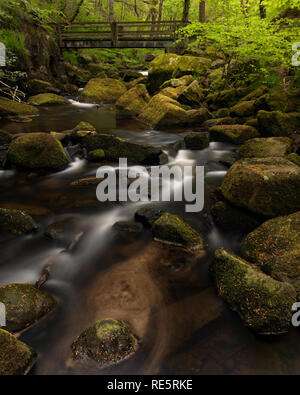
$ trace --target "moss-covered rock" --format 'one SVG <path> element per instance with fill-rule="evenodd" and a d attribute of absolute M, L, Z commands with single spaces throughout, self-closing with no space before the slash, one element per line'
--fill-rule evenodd
<path fill-rule="evenodd" d="M 172 76 L 178 78 L 187 75 L 195 75 L 200 76 L 205 74 L 209 69 L 212 63 L 210 59 L 202 57 L 198 57 L 186 55 L 180 57 L 176 65 L 175 69 Z"/>
<path fill-rule="evenodd" d="M 187 117 L 187 113 L 181 106 L 178 102 L 168 97 L 161 94 L 156 94 L 150 101 L 144 110 L 139 116 L 138 119 L 143 122 L 150 125 L 154 128 L 165 128 L 171 126 L 182 125 L 186 123 Z"/>
<path fill-rule="evenodd" d="M 55 90 L 56 90 L 49 82 L 37 79 L 33 79 L 28 81 L 28 90 L 30 94 L 37 95 L 39 94 L 52 92 Z"/>
<path fill-rule="evenodd" d="M 295 92 L 295 93 L 283 91 L 279 92 L 268 93 L 263 95 L 256 100 L 256 106 L 264 110 L 271 111 L 292 112 L 298 112 L 300 107 L 300 102 L 299 93 Z"/>
<path fill-rule="evenodd" d="M 45 93 L 30 97 L 28 101 L 29 104 L 35 106 L 42 106 L 57 105 L 66 104 L 69 102 L 63 97 L 55 94 L 49 93 Z"/>
<path fill-rule="evenodd" d="M 285 282 L 280 282 L 273 279 L 255 268 L 250 264 L 239 257 L 223 249 L 216 251 L 215 256 L 210 268 L 213 275 L 218 293 L 229 305 L 233 310 L 237 311 L 245 324 L 259 334 L 275 334 L 287 332 L 290 326 L 291 312 L 291 307 L 296 300 L 296 293 L 293 287 L 289 284 Z"/>
<path fill-rule="evenodd" d="M 105 153 L 105 159 L 112 161 L 117 161 L 121 158 L 126 158 L 130 161 L 135 163 L 146 164 L 160 164 L 163 154 L 161 150 L 152 146 L 145 144 L 141 144 L 130 142 L 118 137 L 111 135 L 98 133 L 98 134 L 87 136 L 82 140 L 82 144 L 90 151 L 98 149 L 103 149 Z"/>
<path fill-rule="evenodd" d="M 228 117 L 224 117 L 222 118 L 217 118 L 209 119 L 206 121 L 205 121 L 203 126 L 208 128 L 220 125 L 234 125 L 238 124 L 237 119 L 235 118 Z"/>
<path fill-rule="evenodd" d="M 133 88 L 126 92 L 117 100 L 116 105 L 117 110 L 123 114 L 121 115 L 132 116 L 136 116 L 140 114 L 144 109 L 150 101 L 150 97 L 147 90 L 145 85 L 139 84 Z"/>
<path fill-rule="evenodd" d="M 300 157 L 299 155 L 295 153 L 290 153 L 292 154 L 287 155 L 287 159 L 292 162 L 298 166 L 300 166 Z"/>
<path fill-rule="evenodd" d="M 187 134 L 184 138 L 186 149 L 195 150 L 201 150 L 208 147 L 209 145 L 209 133 L 207 132 L 194 132 Z"/>
<path fill-rule="evenodd" d="M 157 91 L 160 87 L 165 81 L 169 81 L 172 77 L 175 69 L 180 57 L 179 55 L 170 53 L 166 54 L 158 55 L 149 65 L 149 69 L 148 80 L 147 86 L 151 94 Z"/>
<path fill-rule="evenodd" d="M 223 201 L 219 201 L 212 207 L 211 212 L 214 220 L 218 227 L 224 230 L 229 231 L 240 231 L 244 233 L 249 233 L 260 225 L 263 221 L 262 219 L 245 210 L 233 206 L 227 202 Z"/>
<path fill-rule="evenodd" d="M 239 154 L 240 158 L 248 158 L 255 157 L 259 158 L 274 157 L 283 157 L 291 151 L 292 147 L 292 141 L 287 137 L 272 137 L 268 138 L 257 138 L 249 140 L 241 146 L 239 150 Z"/>
<path fill-rule="evenodd" d="M 212 93 L 208 95 L 206 101 L 209 106 L 212 110 L 218 110 L 219 108 L 230 107 L 234 106 L 239 100 L 242 95 L 241 91 L 233 88 L 231 89 L 224 90 L 217 92 L 219 93 Z"/>
<path fill-rule="evenodd" d="M 203 101 L 204 97 L 203 91 L 199 83 L 195 80 L 189 85 L 179 94 L 178 98 L 178 102 L 191 106 L 199 106 L 202 101 Z"/>
<path fill-rule="evenodd" d="M 88 161 L 93 162 L 100 162 L 104 160 L 105 158 L 105 153 L 103 149 L 95 149 L 97 150 L 90 151 L 88 154 Z"/>
<path fill-rule="evenodd" d="M 37 169 L 60 170 L 64 168 L 68 165 L 68 159 L 61 143 L 48 133 L 30 133 L 28 134 L 14 139 L 9 146 L 8 153 L 8 158 L 13 165 L 27 169 Z"/>
<path fill-rule="evenodd" d="M 281 281 L 286 281 L 292 284 L 296 289 L 298 299 L 300 295 L 300 211 L 288 216 L 278 217 L 265 222 L 246 237 L 242 244 L 242 252 L 244 257 L 251 262 L 258 266 L 266 273 L 270 275 L 275 279 Z"/>
<path fill-rule="evenodd" d="M 254 128 L 250 126 L 242 125 L 216 125 L 218 126 L 213 126 L 210 130 L 211 137 L 217 141 L 226 142 L 234 144 L 241 144 L 248 140 L 259 136 L 259 132 Z"/>
<path fill-rule="evenodd" d="M 217 120 L 219 118 L 224 118 L 229 117 L 230 109 L 228 108 L 222 108 L 218 110 L 217 110 L 215 114 Z"/>
<path fill-rule="evenodd" d="M 69 217 L 71 218 L 66 218 L 55 222 L 47 226 L 44 233 L 45 236 L 53 240 L 60 242 L 66 242 L 70 243 L 73 241 L 77 234 L 79 234 L 81 230 L 80 221 L 74 217 Z"/>
<path fill-rule="evenodd" d="M 167 213 L 163 213 L 160 218 L 155 221 L 152 227 L 152 233 L 154 238 L 160 241 L 172 244 L 185 246 L 189 248 L 196 249 L 205 249 L 205 244 L 200 234 L 189 225 L 182 220 L 179 216 Z"/>
<path fill-rule="evenodd" d="M 37 358 L 37 355 L 34 349 L 25 344 L 17 339 L 14 335 L 0 328 L 0 376 L 7 375 L 26 375 L 34 364 Z"/>
<path fill-rule="evenodd" d="M 109 318 L 97 322 L 80 334 L 79 338 L 75 339 L 71 346 L 73 357 L 75 360 L 88 358 L 93 360 L 101 366 L 113 363 L 116 363 L 130 356 L 137 350 L 138 344 L 138 339 L 124 322 Z"/>
<path fill-rule="evenodd" d="M 175 100 L 177 100 L 179 96 L 183 91 L 185 88 L 184 86 L 180 86 L 176 88 L 171 87 L 167 87 L 161 90 L 160 93 L 160 94 L 171 98 Z"/>
<path fill-rule="evenodd" d="M 194 77 L 191 75 L 184 75 L 184 76 L 166 81 L 161 85 L 160 89 L 163 89 L 169 87 L 176 88 L 181 87 L 185 87 L 189 85 L 194 81 Z"/>
<path fill-rule="evenodd" d="M 241 99 L 241 101 L 250 101 L 255 100 L 259 98 L 267 92 L 268 88 L 266 85 L 262 85 L 256 89 L 253 91 L 252 91 Z"/>
<path fill-rule="evenodd" d="M 262 136 L 270 137 L 273 136 L 288 136 L 300 128 L 300 113 L 288 113 L 288 114 L 277 111 L 267 112 L 269 111 L 260 110 L 257 115 L 259 127 Z"/>
<path fill-rule="evenodd" d="M 119 232 L 123 232 L 137 234 L 141 233 L 143 228 L 142 224 L 138 222 L 130 221 L 117 221 L 113 226 L 114 229 Z"/>
<path fill-rule="evenodd" d="M 12 135 L 8 132 L 4 130 L 1 130 L 0 128 L 0 146 L 2 145 L 6 145 L 10 144 L 10 143 L 12 139 Z"/>
<path fill-rule="evenodd" d="M 85 87 L 80 96 L 83 101 L 90 102 L 88 101 L 99 103 L 99 104 L 106 103 L 112 103 L 116 101 L 127 91 L 126 86 L 124 82 L 116 79 L 106 78 L 95 78 L 91 79 Z"/>
<path fill-rule="evenodd" d="M 21 210 L 12 209 L 0 208 L 0 234 L 7 234 L 20 235 L 29 233 L 37 229 L 37 225 L 30 215 L 25 212 Z"/>
<path fill-rule="evenodd" d="M 35 323 L 40 319 L 51 311 L 56 307 L 57 303 L 53 297 L 44 291 L 40 290 L 29 284 L 11 284 L 0 287 L 0 302 L 4 303 L 6 310 L 6 330 L 13 332 L 17 332 L 22 330 Z"/>
<path fill-rule="evenodd" d="M 187 116 L 186 123 L 189 126 L 201 126 L 212 116 L 206 108 L 199 108 L 201 109 L 188 110 L 186 113 Z"/>
<path fill-rule="evenodd" d="M 96 131 L 96 129 L 93 125 L 88 122 L 83 121 L 81 122 L 72 130 L 73 132 L 80 131 Z"/>
<path fill-rule="evenodd" d="M 155 221 L 159 219 L 163 213 L 164 212 L 160 209 L 156 207 L 151 205 L 147 205 L 147 206 L 140 208 L 135 214 L 135 220 L 142 223 L 144 226 L 148 227 L 152 227 Z"/>
<path fill-rule="evenodd" d="M 240 102 L 231 108 L 230 112 L 230 116 L 233 117 L 250 117 L 254 115 L 256 110 L 255 103 L 255 101 L 253 100 L 251 101 L 244 101 Z"/>
<path fill-rule="evenodd" d="M 222 192 L 225 198 L 234 205 L 246 208 L 255 213 L 270 217 L 287 214 L 300 210 L 300 168 L 286 159 L 278 157 L 279 158 L 252 158 L 239 160 L 231 167 L 226 176 L 221 187 Z"/>
<path fill-rule="evenodd" d="M 39 114 L 39 113 L 38 109 L 33 106 L 30 105 L 17 102 L 1 97 L 0 98 L 0 116 L 19 116 L 24 115 L 35 116 Z"/>

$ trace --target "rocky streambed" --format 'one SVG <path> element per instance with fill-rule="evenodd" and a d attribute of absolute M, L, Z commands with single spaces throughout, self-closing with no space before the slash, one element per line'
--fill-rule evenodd
<path fill-rule="evenodd" d="M 210 51 L 200 57 L 169 54 L 157 56 L 150 64 L 149 75 L 127 80 L 108 78 L 93 78 L 79 94 L 78 101 L 69 101 L 56 93 L 40 93 L 42 83 L 26 105 L 0 98 L 1 178 L 0 219 L 1 241 L 0 276 L 0 300 L 7 308 L 6 331 L 0 329 L 0 373 L 62 374 L 171 373 L 199 374 L 299 373 L 300 364 L 297 328 L 291 328 L 292 306 L 299 294 L 300 237 L 299 96 L 297 92 L 271 92 L 264 85 L 254 90 L 235 88 L 209 93 L 208 87 L 223 77 L 225 60 Z M 96 199 L 97 169 L 102 164 L 113 165 L 118 178 L 118 159 L 128 157 L 129 166 L 169 164 L 205 166 L 205 205 L 201 213 L 185 213 L 185 202 L 144 203 L 100 202 Z"/>

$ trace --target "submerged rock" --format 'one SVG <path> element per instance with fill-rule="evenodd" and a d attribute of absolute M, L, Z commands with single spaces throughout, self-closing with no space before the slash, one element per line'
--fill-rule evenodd
<path fill-rule="evenodd" d="M 242 158 L 248 158 L 255 157 L 259 158 L 274 157 L 283 157 L 287 155 L 291 151 L 292 147 L 292 142 L 289 138 L 285 137 L 272 137 L 268 138 L 257 138 L 249 140 L 243 145 L 239 148 L 239 156 Z"/>
<path fill-rule="evenodd" d="M 104 160 L 105 158 L 105 154 L 104 150 L 100 149 L 98 149 L 96 150 L 90 151 L 88 154 L 88 161 L 93 162 L 99 162 Z"/>
<path fill-rule="evenodd" d="M 151 206 L 147 205 L 148 206 L 143 207 L 136 212 L 135 215 L 135 220 L 142 223 L 144 226 L 148 227 L 152 227 L 152 226 L 156 220 L 160 218 L 163 213 L 163 211 L 162 210 L 150 205 Z"/>
<path fill-rule="evenodd" d="M 22 330 L 37 322 L 40 319 L 51 311 L 56 307 L 57 303 L 53 297 L 44 291 L 40 290 L 29 284 L 11 284 L 0 287 L 0 302 L 4 303 L 6 308 L 6 329 L 11 332 L 17 332 Z"/>
<path fill-rule="evenodd" d="M 43 93 L 29 98 L 28 103 L 31 105 L 38 106 L 57 105 L 66 104 L 69 102 L 63 97 L 55 94 L 47 93 Z"/>
<path fill-rule="evenodd" d="M 184 138 L 186 149 L 197 150 L 201 150 L 208 147 L 209 145 L 209 133 L 207 132 L 194 132 L 186 135 Z"/>
<path fill-rule="evenodd" d="M 132 233 L 136 234 L 141 233 L 143 228 L 141 223 L 136 222 L 132 221 L 118 221 L 113 225 L 114 229 L 120 232 Z"/>
<path fill-rule="evenodd" d="M 26 375 L 34 364 L 37 358 L 37 355 L 34 349 L 25 344 L 17 339 L 14 335 L 0 328 L 0 375 Z"/>
<path fill-rule="evenodd" d="M 12 209 L 0 208 L 0 234 L 7 234 L 20 235 L 29 233 L 36 230 L 37 226 L 35 222 L 30 215 L 25 212 L 20 210 Z"/>
<path fill-rule="evenodd" d="M 160 164 L 164 157 L 163 152 L 159 149 L 149 145 L 145 144 L 141 144 L 130 142 L 118 137 L 111 135 L 98 133 L 94 135 L 87 136 L 82 140 L 82 144 L 87 147 L 88 151 L 92 151 L 98 149 L 103 149 L 105 153 L 105 159 L 112 161 L 117 161 L 121 158 L 126 158 L 130 161 L 135 163 L 146 164 Z"/>
<path fill-rule="evenodd" d="M 106 78 L 95 78 L 91 79 L 85 87 L 80 96 L 84 101 L 88 101 L 95 102 L 100 104 L 105 103 L 112 103 L 119 99 L 127 90 L 124 82 L 116 79 Z"/>
<path fill-rule="evenodd" d="M 140 114 L 144 109 L 147 105 L 150 100 L 150 97 L 147 91 L 146 86 L 142 84 L 138 84 L 133 88 L 126 92 L 117 100 L 116 105 L 117 110 L 121 112 L 123 115 L 132 116 L 136 116 Z"/>
<path fill-rule="evenodd" d="M 169 243 L 173 243 L 177 245 L 182 245 L 189 248 L 196 249 L 205 249 L 205 244 L 200 234 L 189 225 L 182 220 L 179 216 L 167 213 L 163 213 L 160 218 L 155 221 L 152 227 L 152 233 L 154 238 L 160 241 Z"/>
<path fill-rule="evenodd" d="M 290 326 L 291 314 L 291 307 L 296 300 L 296 293 L 293 287 L 289 283 L 277 281 L 263 273 L 239 257 L 229 252 L 224 249 L 216 250 L 215 256 L 210 268 L 213 275 L 218 293 L 229 305 L 233 310 L 237 311 L 244 323 L 256 332 L 260 334 L 277 334 L 287 332 Z"/>
<path fill-rule="evenodd" d="M 210 129 L 210 133 L 211 137 L 217 141 L 226 142 L 234 144 L 240 144 L 252 138 L 258 137 L 259 135 L 258 131 L 254 128 L 250 126 L 242 125 L 217 125 L 219 126 L 214 126 Z"/>
<path fill-rule="evenodd" d="M 279 111 L 274 111 L 270 112 L 261 110 L 257 114 L 259 129 L 262 135 L 267 137 L 271 136 L 289 136 L 294 132 L 300 129 L 300 113 L 294 112 L 296 113 L 283 113 Z"/>
<path fill-rule="evenodd" d="M 68 165 L 68 159 L 61 143 L 48 133 L 30 133 L 13 140 L 8 149 L 8 159 L 15 166 L 27 169 L 37 169 L 60 170 L 64 168 Z"/>
<path fill-rule="evenodd" d="M 226 199 L 234 205 L 246 208 L 255 213 L 270 217 L 287 214 L 300 210 L 300 168 L 286 159 L 277 157 L 279 158 L 252 158 L 240 160 L 233 164 L 226 176 L 221 187 L 222 192 Z"/>
<path fill-rule="evenodd" d="M 77 218 L 67 218 L 55 222 L 49 225 L 45 230 L 44 235 L 56 241 L 61 242 L 72 242 L 77 234 L 80 233 L 81 229 L 80 222 Z"/>
<path fill-rule="evenodd" d="M 0 98 L 0 116 L 9 116 L 30 115 L 35 116 L 33 115 L 38 115 L 39 113 L 38 109 L 33 106 L 30 105 L 17 102 L 1 97 Z"/>
<path fill-rule="evenodd" d="M 278 217 L 265 222 L 246 237 L 242 244 L 242 252 L 244 257 L 248 260 L 261 268 L 266 273 L 270 275 L 275 279 L 281 281 L 286 281 L 292 284 L 296 289 L 298 299 L 300 295 L 300 211 L 288 216 Z"/>
<path fill-rule="evenodd" d="M 133 354 L 137 350 L 138 344 L 138 339 L 124 322 L 109 318 L 98 321 L 90 327 L 81 333 L 81 335 L 72 343 L 71 348 L 74 360 L 90 358 L 101 366 L 113 363 L 117 363 Z"/>

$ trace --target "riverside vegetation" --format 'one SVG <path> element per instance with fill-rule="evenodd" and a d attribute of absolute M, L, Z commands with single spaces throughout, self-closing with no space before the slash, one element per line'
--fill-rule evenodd
<path fill-rule="evenodd" d="M 116 232 L 123 235 L 130 246 L 143 232 L 152 232 L 151 248 L 159 254 L 175 272 L 185 262 L 186 266 L 203 266 L 205 261 L 217 294 L 240 316 L 241 322 L 258 336 L 277 335 L 289 332 L 293 305 L 300 296 L 300 79 L 299 69 L 291 65 L 291 41 L 283 29 L 287 26 L 293 31 L 294 23 L 299 21 L 300 10 L 294 7 L 277 9 L 268 2 L 249 2 L 241 8 L 240 1 L 231 1 L 232 10 L 217 2 L 216 16 L 212 17 L 212 1 L 201 2 L 202 12 L 200 22 L 196 21 L 193 5 L 190 13 L 193 23 L 182 30 L 180 37 L 168 54 L 158 50 L 82 50 L 64 53 L 63 71 L 57 61 L 59 54 L 55 32 L 50 20 L 84 20 L 93 6 L 90 1 L 57 2 L 62 8 L 56 8 L 50 0 L 47 8 L 36 2 L 23 1 L 18 6 L 11 0 L 0 5 L 0 20 L 5 27 L 0 29 L 0 39 L 7 44 L 8 66 L 1 71 L 0 78 L 24 90 L 26 99 L 17 102 L 0 90 L 0 173 L 6 174 L 12 171 L 26 179 L 39 177 L 45 181 L 52 173 L 63 174 L 79 159 L 85 160 L 93 169 L 102 164 L 117 164 L 120 158 L 127 158 L 130 163 L 150 166 L 168 163 L 170 152 L 194 152 L 208 149 L 212 143 L 223 143 L 233 147 L 234 155 L 225 164 L 226 174 L 219 184 L 210 188 L 205 214 L 221 232 L 237 232 L 241 237 L 238 247 L 233 252 L 224 245 L 212 251 L 203 218 L 199 216 L 200 226 L 195 226 L 181 213 L 151 205 L 134 209 L 134 220 L 121 220 L 113 224 Z M 64 250 L 37 270 L 35 285 L 28 283 L 9 283 L 1 277 L 0 302 L 5 303 L 7 327 L 0 329 L 0 374 L 27 374 L 34 365 L 38 352 L 18 339 L 19 335 L 55 312 L 63 301 L 52 297 L 51 288 L 43 289 L 51 277 L 53 260 L 76 249 L 86 234 L 84 227 L 73 218 L 56 219 L 58 213 L 68 213 L 75 208 L 98 207 L 99 203 L 91 198 L 99 182 L 95 176 L 87 175 L 69 181 L 68 187 L 74 195 L 79 191 L 88 191 L 90 198 L 78 202 L 59 195 L 46 207 L 30 206 L 30 202 L 12 204 L 3 197 L 0 202 L 0 223 L 1 241 L 22 239 L 41 231 L 43 238 L 64 244 Z M 98 369 L 130 359 L 145 343 L 138 324 L 121 314 L 114 317 L 98 317 L 86 330 L 79 324 L 69 348 L 71 363 L 94 361 Z M 115 135 L 110 128 L 102 130 L 83 119 L 71 128 L 32 130 L 30 125 L 40 119 L 47 123 L 49 111 L 59 112 L 71 107 L 70 101 L 75 99 L 81 111 L 85 104 L 93 104 L 100 117 L 102 108 L 109 108 L 120 122 L 132 122 L 144 130 L 154 130 L 164 135 L 180 135 L 171 145 L 154 144 L 151 138 L 142 142 Z M 139 14 L 154 13 L 158 5 L 166 18 L 173 17 L 172 8 L 189 10 L 190 2 L 162 1 L 149 10 L 139 3 Z M 224 32 L 236 17 L 242 43 L 236 47 L 237 31 Z M 3 191 L 25 182 L 3 179 Z M 255 29 L 257 36 L 246 39 L 248 29 Z M 266 47 L 261 48 L 265 32 L 269 32 Z M 111 13 L 111 9 L 101 9 L 99 17 Z M 277 41 L 271 45 L 273 32 Z M 114 14 L 123 13 L 118 7 Z M 205 2 L 207 15 L 203 17 Z M 162 264 L 158 272 L 165 270 Z"/>

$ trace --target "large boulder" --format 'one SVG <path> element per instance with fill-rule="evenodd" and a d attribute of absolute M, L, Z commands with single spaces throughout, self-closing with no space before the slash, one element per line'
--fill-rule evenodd
<path fill-rule="evenodd" d="M 137 350 L 138 344 L 138 339 L 130 329 L 124 322 L 109 318 L 97 322 L 82 332 L 80 336 L 74 340 L 71 346 L 73 357 L 75 360 L 88 358 L 93 360 L 101 366 L 113 363 L 117 363 L 133 354 Z"/>
<path fill-rule="evenodd" d="M 59 170 L 65 168 L 68 164 L 68 159 L 61 143 L 48 133 L 30 133 L 29 134 L 21 136 L 13 140 L 8 149 L 8 159 L 15 166 L 27 169 L 38 169 Z"/>
<path fill-rule="evenodd" d="M 176 65 L 175 69 L 173 73 L 173 77 L 179 78 L 185 75 L 194 75 L 199 77 L 200 76 L 205 75 L 205 74 L 209 69 L 212 63 L 210 59 L 202 57 L 198 57 L 186 55 L 180 57 Z"/>
<path fill-rule="evenodd" d="M 207 109 L 205 108 L 198 108 L 200 109 L 196 109 L 188 110 L 186 113 L 187 116 L 186 123 L 189 126 L 200 126 L 204 124 L 211 116 L 211 115 Z"/>
<path fill-rule="evenodd" d="M 209 145 L 209 133 L 207 132 L 194 132 L 187 134 L 184 138 L 184 140 L 186 149 L 195 150 L 201 150 L 208 147 Z"/>
<path fill-rule="evenodd" d="M 191 106 L 199 106 L 203 100 L 204 96 L 203 91 L 199 83 L 195 79 L 191 84 L 184 88 L 177 98 L 178 102 Z"/>
<path fill-rule="evenodd" d="M 277 92 L 265 94 L 256 100 L 256 106 L 262 109 L 269 111 L 280 111 L 289 113 L 290 112 L 295 112 L 299 111 L 300 101 L 299 92 L 289 93 L 284 91 L 280 91 L 282 92 Z"/>
<path fill-rule="evenodd" d="M 43 93 L 57 93 L 58 90 L 52 86 L 52 84 L 46 81 L 37 79 L 33 79 L 28 81 L 28 89 L 29 93 L 33 95 L 37 95 Z"/>
<path fill-rule="evenodd" d="M 300 252 L 299 248 L 300 244 L 300 211 L 288 216 L 279 217 L 269 220 L 256 229 L 246 237 L 242 244 L 242 252 L 244 257 L 251 262 L 260 267 L 263 271 L 271 276 L 275 279 L 281 281 L 286 281 L 292 284 L 296 289 L 298 299 L 300 296 Z"/>
<path fill-rule="evenodd" d="M 110 161 L 117 161 L 121 158 L 126 158 L 130 161 L 135 163 L 144 164 L 149 164 L 156 165 L 160 164 L 163 159 L 163 153 L 161 150 L 150 145 L 131 142 L 129 142 L 121 138 L 111 135 L 98 133 L 94 135 L 89 135 L 83 138 L 82 143 L 89 151 L 93 151 L 99 149 L 103 149 L 105 153 L 105 158 Z"/>
<path fill-rule="evenodd" d="M 83 90 L 80 95 L 81 99 L 87 102 L 89 101 L 99 103 L 99 104 L 106 103 L 112 103 L 119 99 L 126 91 L 126 86 L 124 82 L 116 79 L 106 78 L 95 78 L 90 80 Z"/>
<path fill-rule="evenodd" d="M 49 93 L 44 93 L 34 96 L 30 97 L 28 101 L 29 104 L 35 106 L 42 106 L 57 105 L 66 104 L 69 102 L 63 97 L 55 94 Z"/>
<path fill-rule="evenodd" d="M 20 235 L 29 233 L 37 229 L 37 225 L 30 215 L 25 212 L 21 210 L 12 209 L 0 208 L 0 233 L 5 234 Z"/>
<path fill-rule="evenodd" d="M 38 115 L 39 113 L 38 109 L 33 106 L 26 104 L 21 103 L 14 101 L 1 97 L 0 98 L 0 116 L 21 116 L 25 115 L 32 116 Z"/>
<path fill-rule="evenodd" d="M 25 344 L 17 339 L 14 335 L 0 328 L 0 376 L 15 375 L 26 375 L 34 364 L 37 358 L 37 355 L 34 349 Z"/>
<path fill-rule="evenodd" d="M 194 77 L 191 75 L 185 75 L 179 78 L 169 79 L 171 80 L 166 81 L 161 85 L 160 89 L 163 89 L 169 87 L 176 88 L 181 87 L 185 87 L 189 85 L 194 81 Z"/>
<path fill-rule="evenodd" d="M 274 217 L 280 215 L 289 214 L 294 212 L 300 210 L 300 168 L 286 159 L 278 157 L 279 158 L 250 158 L 237 161 L 230 169 L 226 175 L 221 187 L 222 192 L 226 199 L 234 205 L 246 208 L 255 213 L 268 217 Z"/>
<path fill-rule="evenodd" d="M 257 138 L 249 140 L 241 146 L 239 150 L 239 154 L 240 158 L 248 158 L 255 157 L 259 158 L 274 157 L 283 157 L 287 155 L 291 151 L 292 147 L 292 141 L 287 137 L 271 137 L 269 138 Z"/>
<path fill-rule="evenodd" d="M 220 91 L 216 93 L 212 93 L 208 95 L 206 100 L 211 110 L 217 110 L 220 108 L 226 108 L 234 106 L 240 99 L 242 95 L 242 91 L 233 88 Z"/>
<path fill-rule="evenodd" d="M 274 136 L 288 136 L 294 132 L 300 129 L 300 112 L 290 113 L 283 113 L 279 111 L 274 111 L 270 112 L 262 110 L 257 113 L 259 128 L 262 136 L 267 136 L 265 137 Z"/>
<path fill-rule="evenodd" d="M 245 324 L 259 334 L 277 334 L 287 332 L 290 326 L 291 314 L 291 307 L 296 300 L 296 293 L 293 287 L 289 283 L 276 281 L 272 277 L 268 276 L 239 257 L 229 252 L 224 249 L 216 250 L 215 256 L 210 268 L 213 275 L 218 293 L 229 305 L 233 310 L 238 312 Z"/>
<path fill-rule="evenodd" d="M 149 65 L 148 83 L 147 85 L 150 93 L 156 92 L 164 82 L 170 80 L 172 77 L 175 69 L 180 57 L 179 55 L 170 53 L 166 54 L 163 54 L 156 57 Z"/>
<path fill-rule="evenodd" d="M 188 224 L 183 221 L 179 216 L 167 213 L 163 213 L 160 218 L 155 221 L 152 227 L 152 233 L 154 238 L 160 241 L 177 245 L 181 245 L 193 249 L 198 249 L 205 250 L 205 244 L 202 238 L 199 233 Z"/>
<path fill-rule="evenodd" d="M 131 116 L 136 116 L 140 114 L 144 109 L 147 105 L 150 100 L 150 97 L 147 90 L 145 85 L 139 84 L 133 88 L 124 93 L 117 101 L 116 104 L 116 109 L 124 115 Z"/>
<path fill-rule="evenodd" d="M 187 117 L 187 113 L 181 106 L 178 102 L 168 97 L 161 94 L 158 94 L 153 97 L 145 108 L 143 112 L 139 115 L 138 119 L 143 122 L 150 125 L 154 128 L 165 128 L 171 126 L 176 126 L 185 124 Z"/>
<path fill-rule="evenodd" d="M 6 330 L 13 332 L 17 332 L 22 330 L 37 322 L 40 319 L 51 311 L 56 307 L 57 303 L 53 297 L 44 291 L 40 290 L 29 284 L 11 284 L 0 287 L 0 302 L 4 304 L 6 308 Z"/>
<path fill-rule="evenodd" d="M 256 111 L 255 100 L 250 100 L 252 101 L 241 101 L 231 108 L 230 112 L 230 116 L 233 117 L 241 117 L 241 118 L 245 117 L 249 117 L 254 116 L 254 115 Z"/>
<path fill-rule="evenodd" d="M 219 125 L 213 126 L 210 130 L 210 134 L 213 139 L 217 141 L 226 142 L 234 144 L 241 144 L 248 140 L 259 136 L 259 133 L 254 127 L 245 125 Z"/>

